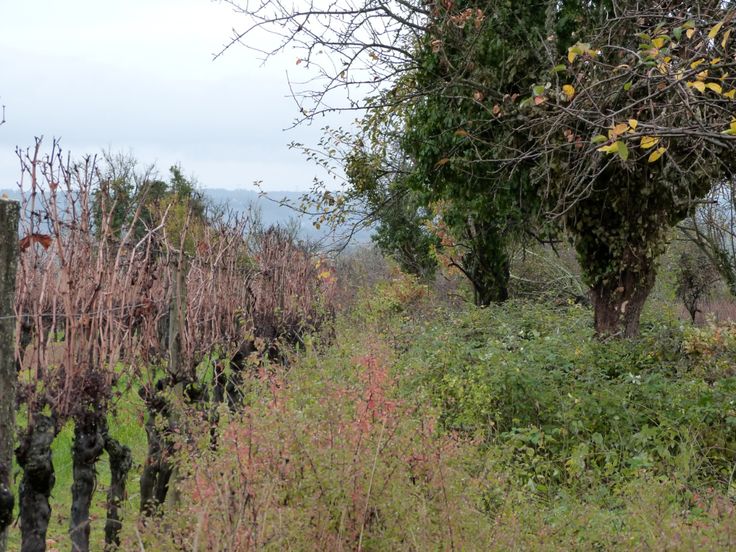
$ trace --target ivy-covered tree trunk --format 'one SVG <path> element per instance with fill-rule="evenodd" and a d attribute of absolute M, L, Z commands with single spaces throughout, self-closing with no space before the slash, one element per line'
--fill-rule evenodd
<path fill-rule="evenodd" d="M 21 552 L 37 552 L 46 550 L 46 536 L 51 513 L 49 498 L 55 483 L 55 477 L 52 459 L 51 445 L 57 433 L 53 417 L 38 414 L 34 416 L 32 428 L 27 431 L 16 453 L 18 464 L 24 469 L 19 491 L 20 513 L 20 522 L 22 538 Z"/>
<path fill-rule="evenodd" d="M 483 265 L 475 261 L 470 260 L 470 266 L 467 273 L 471 281 L 473 287 L 474 297 L 474 304 L 481 307 L 490 305 L 494 303 L 500 303 L 507 300 L 509 296 L 508 286 L 510 275 L 510 264 L 505 254 L 501 258 L 493 259 L 491 265 Z"/>
<path fill-rule="evenodd" d="M 71 516 L 70 523 L 70 536 L 72 544 L 72 550 L 76 552 L 87 552 L 89 548 L 90 522 L 89 515 L 92 498 L 96 484 L 96 463 L 102 453 L 104 446 L 104 422 L 99 421 L 98 416 L 90 415 L 84 418 L 76 420 L 74 439 L 72 447 L 73 474 Z"/>
<path fill-rule="evenodd" d="M 474 293 L 474 303 L 478 306 L 484 306 L 505 301 L 509 298 L 510 262 L 507 250 L 508 244 L 501 231 L 493 224 L 484 224 L 469 220 L 463 231 L 467 244 L 468 250 L 462 259 L 462 270 L 471 282 Z"/>
<path fill-rule="evenodd" d="M 573 236 L 584 279 L 590 288 L 590 296 L 594 311 L 594 326 L 597 337 L 633 338 L 639 335 L 640 318 L 645 303 L 655 284 L 657 260 L 666 248 L 670 229 L 689 213 L 689 201 L 675 203 L 671 195 L 654 195 L 645 178 L 636 175 L 620 178 L 613 167 L 611 173 L 605 172 L 600 175 L 597 189 L 584 199 L 578 199 L 565 216 L 566 226 Z"/>
<path fill-rule="evenodd" d="M 606 337 L 611 336 L 629 338 L 638 336 L 639 332 L 640 318 L 644 304 L 652 289 L 655 281 L 655 270 L 651 268 L 645 272 L 630 270 L 623 270 L 618 279 L 598 283 L 591 287 L 591 299 L 594 310 L 594 323 L 596 334 L 600 337 Z"/>

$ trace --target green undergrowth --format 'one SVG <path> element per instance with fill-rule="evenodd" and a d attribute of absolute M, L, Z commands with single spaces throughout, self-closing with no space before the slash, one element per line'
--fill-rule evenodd
<path fill-rule="evenodd" d="M 736 544 L 736 519 L 733 508 L 736 411 L 733 405 L 736 383 L 731 372 L 736 348 L 736 330 L 732 327 L 694 329 L 681 324 L 658 307 L 648 311 L 640 340 L 600 342 L 592 338 L 590 311 L 579 306 L 514 302 L 484 309 L 443 307 L 424 286 L 399 276 L 361 297 L 355 311 L 341 320 L 330 346 L 309 341 L 285 372 L 275 369 L 250 384 L 247 406 L 238 414 L 222 414 L 217 450 L 212 450 L 208 432 L 185 450 L 182 506 L 127 541 L 152 550 L 448 550 L 729 550 Z"/>
<path fill-rule="evenodd" d="M 121 549 L 149 551 L 332 550 L 732 550 L 736 545 L 734 466 L 736 458 L 736 326 L 694 328 L 677 320 L 666 305 L 649 306 L 639 340 L 599 342 L 591 333 L 591 310 L 573 304 L 514 302 L 482 309 L 447 305 L 413 279 L 398 274 L 369 291 L 360 292 L 354 310 L 340 317 L 329 339 L 311 336 L 289 358 L 288 366 L 265 366 L 244 383 L 244 407 L 233 413 L 222 405 L 215 431 L 201 406 L 188 413 L 177 449 L 179 501 L 145 523 L 137 518 L 139 466 L 146 452 L 143 407 L 137 398 L 120 402 L 120 413 L 110 422 L 115 436 L 133 448 L 136 464 L 130 478 Z M 54 446 L 58 478 L 50 536 L 65 550 L 71 467 L 69 456 L 71 429 L 65 429 Z M 101 549 L 107 469 L 103 458 L 93 520 L 93 549 Z"/>
<path fill-rule="evenodd" d="M 513 302 L 483 310 L 469 310 L 428 323 L 398 364 L 412 376 L 405 387 L 407 393 L 423 392 L 428 401 L 440 409 L 440 422 L 445 430 L 475 436 L 489 453 L 499 457 L 517 480 L 532 491 L 554 495 L 560 488 L 584 490 L 600 484 L 613 491 L 639 475 L 667 476 L 689 485 L 717 485 L 730 495 L 736 492 L 733 479 L 736 450 L 736 380 L 733 376 L 736 328 L 695 329 L 666 321 L 645 321 L 640 340 L 597 342 L 590 333 L 590 312 L 578 306 L 563 307 Z"/>

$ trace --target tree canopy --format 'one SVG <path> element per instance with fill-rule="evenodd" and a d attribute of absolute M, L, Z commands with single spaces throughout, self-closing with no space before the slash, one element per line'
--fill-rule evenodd
<path fill-rule="evenodd" d="M 305 54 L 297 60 L 317 67 L 317 77 L 300 98 L 312 101 L 310 108 L 301 105 L 304 117 L 340 107 L 326 103 L 340 87 L 353 93 L 368 84 L 373 93 L 361 102 L 350 97 L 342 109 L 367 109 L 371 140 L 381 142 L 381 130 L 390 125 L 407 165 L 402 181 L 429 205 L 441 202 L 448 225 L 457 235 L 482 237 L 474 257 L 491 259 L 496 281 L 503 283 L 506 247 L 514 236 L 543 234 L 553 228 L 567 232 L 573 241 L 594 303 L 596 331 L 601 335 L 637 335 L 641 310 L 655 280 L 657 258 L 666 244 L 671 227 L 691 213 L 694 206 L 718 182 L 731 177 L 734 168 L 733 141 L 736 134 L 732 3 L 713 0 L 692 3 L 664 0 L 644 4 L 628 1 L 424 2 L 369 2 L 316 4 L 296 13 L 276 2 L 274 10 L 244 8 L 254 25 L 237 39 L 246 41 L 254 29 L 271 29 L 283 40 L 270 54 L 294 45 Z"/>

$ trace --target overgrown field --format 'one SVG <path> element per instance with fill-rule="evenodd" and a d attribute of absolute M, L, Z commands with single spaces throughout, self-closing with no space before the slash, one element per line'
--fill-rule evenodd
<path fill-rule="evenodd" d="M 645 314 L 642 338 L 635 342 L 592 340 L 589 309 L 580 306 L 518 302 L 482 309 L 441 305 L 425 287 L 402 275 L 362 293 L 354 310 L 340 319 L 330 344 L 316 336 L 290 357 L 289 368 L 267 366 L 245 383 L 244 408 L 234 414 L 222 406 L 215 436 L 208 417 L 191 410 L 177 446 L 179 500 L 165 506 L 162 515 L 137 523 L 137 480 L 140 468 L 131 473 L 121 549 L 130 550 L 588 550 L 727 550 L 736 546 L 736 518 L 734 513 L 736 442 L 736 325 L 692 327 L 656 308 Z M 131 397 L 111 420 L 114 436 L 132 446 L 138 468 L 145 455 L 144 407 Z M 69 435 L 63 433 L 54 445 L 57 477 L 53 511 L 68 512 L 70 476 Z M 101 463 L 92 540 L 101 549 L 106 465 Z M 67 528 L 55 514 L 50 531 L 51 549 L 68 549 Z"/>

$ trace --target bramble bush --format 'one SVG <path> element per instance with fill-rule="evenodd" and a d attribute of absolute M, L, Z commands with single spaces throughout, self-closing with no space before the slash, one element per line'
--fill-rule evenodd
<path fill-rule="evenodd" d="M 416 415 L 416 403 L 396 397 L 397 382 L 390 370 L 390 352 L 385 343 L 352 334 L 356 339 L 320 358 L 309 349 L 287 374 L 274 367 L 251 384 L 241 413 L 231 414 L 223 408 L 217 433 L 217 449 L 211 450 L 209 426 L 205 423 L 180 442 L 181 494 L 185 497 L 180 508 L 164 513 L 159 523 L 150 523 L 129 541 L 139 538 L 144 548 L 159 550 L 201 550 L 316 549 L 327 550 L 468 549 L 476 537 L 481 542 L 490 539 L 490 524 L 484 522 L 484 513 L 478 510 L 480 483 L 472 485 L 461 463 L 472 443 L 438 431 L 436 421 L 430 414 Z"/>
<path fill-rule="evenodd" d="M 732 369 L 735 347 L 732 328 L 683 329 L 674 322 L 645 323 L 641 340 L 629 342 L 591 340 L 588 310 L 575 306 L 559 308 L 537 304 L 512 302 L 504 306 L 458 314 L 449 323 L 428 327 L 408 356 L 408 369 L 417 374 L 414 384 L 423 386 L 428 399 L 441 409 L 440 422 L 447 431 L 458 431 L 482 439 L 486 447 L 517 480 L 536 492 L 554 494 L 560 487 L 581 488 L 602 484 L 621 485 L 644 474 L 671 477 L 693 485 L 711 484 L 733 493 L 733 466 L 736 459 L 736 381 Z"/>

